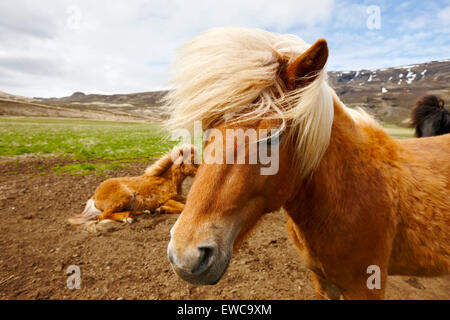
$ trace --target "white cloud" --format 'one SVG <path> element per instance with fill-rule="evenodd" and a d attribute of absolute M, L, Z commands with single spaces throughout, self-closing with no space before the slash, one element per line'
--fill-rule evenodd
<path fill-rule="evenodd" d="M 447 6 L 438 13 L 438 17 L 440 21 L 442 24 L 447 26 L 450 25 L 450 6 Z"/>
<path fill-rule="evenodd" d="M 337 2 L 333 11 L 333 21 L 334 19 L 333 28 L 344 29 L 353 28 L 366 29 L 366 21 L 368 16 L 366 11 L 368 6 L 363 4 L 355 3 L 349 3 L 344 1 Z"/>
<path fill-rule="evenodd" d="M 371 31 L 366 28 L 367 5 L 350 1 L 317 0 L 313 1 L 291 0 L 276 1 L 270 0 L 189 1 L 175 0 L 134 0 L 118 1 L 102 0 L 94 1 L 82 0 L 38 1 L 16 0 L 0 2 L 0 90 L 27 96 L 56 96 L 69 95 L 75 91 L 110 93 L 148 91 L 162 88 L 169 77 L 168 67 L 180 45 L 202 31 L 215 26 L 237 26 L 262 28 L 278 32 L 294 32 L 311 43 L 320 37 L 326 36 L 330 46 L 329 70 L 375 68 L 414 63 L 435 59 L 450 50 L 445 31 L 449 29 L 450 7 L 435 10 L 415 16 L 412 3 L 391 7 L 382 6 L 382 30 Z"/>
<path fill-rule="evenodd" d="M 404 20 L 400 30 L 402 31 L 411 30 L 415 30 L 422 29 L 426 26 L 428 21 L 429 21 L 429 17 L 424 16 L 420 16 L 410 20 Z"/>
<path fill-rule="evenodd" d="M 370 33 L 362 33 L 359 35 L 342 33 L 334 35 L 333 42 L 339 49 L 331 52 L 328 65 L 330 70 L 349 70 L 374 69 L 426 62 L 434 60 L 443 53 L 450 52 L 450 48 L 449 44 L 444 43 L 427 46 L 423 44 L 431 42 L 432 36 L 432 32 L 418 32 L 416 33 L 393 36 L 388 38 L 371 36 Z"/>
<path fill-rule="evenodd" d="M 298 0 L 274 1 L 248 1 L 236 0 L 223 2 L 209 1 L 143 1 L 139 0 L 117 1 L 48 1 L 17 1 L 0 3 L 0 90 L 30 96 L 53 96 L 68 95 L 75 91 L 111 93 L 145 91 L 161 88 L 168 79 L 167 69 L 174 56 L 176 48 L 198 33 L 211 27 L 229 25 L 264 28 L 274 31 L 284 32 L 295 26 L 308 28 L 327 21 L 332 13 L 333 0 L 317 0 L 312 3 Z"/>

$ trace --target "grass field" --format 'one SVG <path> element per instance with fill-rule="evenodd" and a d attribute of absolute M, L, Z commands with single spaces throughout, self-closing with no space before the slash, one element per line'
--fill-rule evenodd
<path fill-rule="evenodd" d="M 72 174 L 86 174 L 92 172 L 101 173 L 105 170 L 112 170 L 121 168 L 129 161 L 134 161 L 140 159 L 151 160 L 159 157 L 176 144 L 170 140 L 168 134 L 162 128 L 160 124 L 154 123 L 140 123 L 85 120 L 34 118 L 18 118 L 0 117 L 0 156 L 14 156 L 31 154 L 41 156 L 47 155 L 61 157 L 67 157 L 87 161 L 66 165 L 57 165 L 52 169 L 57 173 L 68 172 Z M 385 125 L 387 132 L 391 135 L 398 138 L 408 138 L 413 136 L 413 130 L 389 125 Z"/>
<path fill-rule="evenodd" d="M 401 139 L 406 138 L 413 138 L 414 136 L 414 129 L 401 127 L 389 124 L 383 124 L 383 126 L 386 131 L 390 136 Z"/>
<path fill-rule="evenodd" d="M 169 139 L 167 133 L 163 131 L 160 124 L 152 123 L 136 123 L 82 120 L 35 118 L 10 118 L 0 117 L 0 156 L 13 156 L 33 154 L 39 156 L 46 156 L 67 157 L 82 161 L 67 165 L 55 165 L 52 170 L 57 173 L 68 172 L 72 174 L 85 174 L 93 172 L 101 174 L 106 170 L 113 170 L 122 168 L 127 162 L 139 160 L 149 161 L 159 157 L 170 149 L 176 143 Z"/>
<path fill-rule="evenodd" d="M 155 156 L 160 156 L 175 144 L 170 140 L 159 124 L 149 123 L 138 123 L 116 122 L 85 120 L 49 119 L 41 118 L 0 118 L 0 156 L 11 156 L 29 154 L 43 155 L 50 154 L 58 156 L 69 156 L 79 159 L 105 159 L 109 160 L 122 159 L 132 159 Z"/>

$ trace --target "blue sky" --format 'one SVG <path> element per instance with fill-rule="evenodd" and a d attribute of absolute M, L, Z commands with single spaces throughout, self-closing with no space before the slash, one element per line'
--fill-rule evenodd
<path fill-rule="evenodd" d="M 378 68 L 417 63 L 440 59 L 450 59 L 450 1 L 356 1 L 335 3 L 335 14 L 321 26 L 319 30 L 329 42 L 331 54 L 329 64 L 329 69 L 336 70 L 370 68 Z M 380 9 L 381 25 L 380 29 L 369 29 L 366 24 L 369 15 L 366 10 L 369 5 L 377 5 Z M 313 41 L 308 38 L 304 38 L 308 41 Z"/>
<path fill-rule="evenodd" d="M 307 1 L 295 0 L 228 0 L 223 2 L 200 0 L 124 0 L 120 1 L 106 0 L 93 1 L 83 0 L 18 0 L 0 2 L 0 91 L 27 96 L 60 96 L 69 95 L 75 91 L 110 94 L 146 91 L 162 89 L 170 76 L 168 69 L 176 54 L 176 48 L 200 32 L 212 27 L 223 26 L 255 27 L 282 33 L 294 33 L 310 43 L 321 37 L 326 37 L 330 47 L 329 70 L 357 70 L 363 68 L 370 69 L 411 64 L 450 58 L 450 1 L 344 1 L 322 0 Z M 379 8 L 379 20 L 373 20 L 373 7 Z M 380 29 L 373 24 L 368 22 L 380 21 Z"/>

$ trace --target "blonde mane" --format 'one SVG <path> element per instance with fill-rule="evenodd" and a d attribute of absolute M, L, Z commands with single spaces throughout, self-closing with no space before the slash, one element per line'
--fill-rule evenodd
<path fill-rule="evenodd" d="M 333 91 L 327 84 L 325 67 L 308 86 L 287 92 L 279 74 L 284 63 L 291 63 L 310 46 L 297 36 L 276 34 L 256 29 L 232 28 L 217 28 L 205 32 L 184 45 L 179 56 L 174 65 L 175 75 L 170 83 L 175 88 L 166 96 L 165 101 L 171 110 L 171 117 L 167 123 L 170 130 L 181 128 L 192 130 L 194 121 L 201 121 L 204 130 L 231 119 L 235 121 L 246 120 L 250 118 L 278 118 L 282 120 L 281 131 L 289 126 L 288 134 L 296 143 L 297 149 L 295 162 L 298 168 L 299 175 L 303 178 L 309 176 L 318 165 L 329 144 L 334 113 L 333 104 Z"/>

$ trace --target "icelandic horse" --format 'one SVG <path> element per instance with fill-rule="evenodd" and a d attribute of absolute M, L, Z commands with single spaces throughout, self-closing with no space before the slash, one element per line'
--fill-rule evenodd
<path fill-rule="evenodd" d="M 80 225 L 100 221 L 121 221 L 131 223 L 136 215 L 148 212 L 180 213 L 184 207 L 184 200 L 181 194 L 183 181 L 189 176 L 193 177 L 198 169 L 196 148 L 191 145 L 176 146 L 167 154 L 146 169 L 145 173 L 141 176 L 112 178 L 104 181 L 98 186 L 93 195 L 87 202 L 84 211 L 79 215 L 69 219 L 70 225 Z"/>
<path fill-rule="evenodd" d="M 304 263 L 311 271 L 318 299 L 380 299 L 384 298 L 387 275 L 438 276 L 449 274 L 450 267 L 450 134 L 420 139 L 397 140 L 391 137 L 366 113 L 346 107 L 327 83 L 325 67 L 328 56 L 327 40 L 320 39 L 311 46 L 296 36 L 276 34 L 254 29 L 220 28 L 211 30 L 195 38 L 185 45 L 175 65 L 174 89 L 167 97 L 166 103 L 172 108 L 168 126 L 190 128 L 195 120 L 202 121 L 203 129 L 215 129 L 225 137 L 226 129 L 276 129 L 280 140 L 278 144 L 279 169 L 275 175 L 262 175 L 260 169 L 267 164 L 233 164 L 210 160 L 216 156 L 215 152 L 205 153 L 187 198 L 185 208 L 171 230 L 171 239 L 168 246 L 168 257 L 176 274 L 186 281 L 200 285 L 217 283 L 227 270 L 233 250 L 237 250 L 251 230 L 264 214 L 283 208 L 287 215 L 287 230 Z M 379 268 L 380 288 L 368 286 L 372 265 Z M 250 141 L 245 140 L 237 151 L 249 156 Z M 216 154 L 226 155 L 226 140 Z M 215 138 L 205 141 L 205 149 L 215 142 Z"/>
<path fill-rule="evenodd" d="M 417 100 L 415 105 L 411 112 L 411 127 L 415 127 L 415 137 L 426 137 L 440 135 L 450 133 L 450 113 L 444 106 L 444 100 L 434 95 L 427 95 Z"/>

